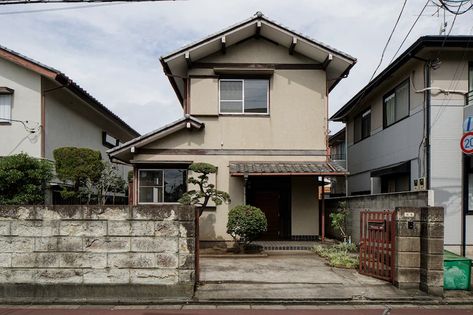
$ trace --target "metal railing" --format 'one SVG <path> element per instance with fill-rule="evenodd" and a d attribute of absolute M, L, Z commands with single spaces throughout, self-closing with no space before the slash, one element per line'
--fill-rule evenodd
<path fill-rule="evenodd" d="M 467 104 L 473 104 L 473 90 L 472 90 L 468 92 L 467 95 Z"/>

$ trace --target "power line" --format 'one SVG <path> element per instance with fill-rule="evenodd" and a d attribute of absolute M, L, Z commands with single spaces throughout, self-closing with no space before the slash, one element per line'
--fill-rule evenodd
<path fill-rule="evenodd" d="M 473 8 L 473 4 L 472 4 L 466 9 L 460 12 L 461 7 L 466 3 L 471 1 L 467 0 L 455 1 L 439 0 L 441 4 L 441 6 L 451 13 L 456 15 L 460 15 L 464 14 Z M 449 6 L 447 3 L 458 3 L 458 8 L 457 12 L 453 11 Z"/>
<path fill-rule="evenodd" d="M 8 5 L 27 4 L 54 3 L 58 4 L 59 3 L 95 3 L 99 2 L 103 3 L 122 2 L 155 2 L 174 1 L 178 1 L 176 0 L 0 0 L 0 5 Z"/>
<path fill-rule="evenodd" d="M 407 2 L 407 0 L 404 0 L 401 10 L 398 16 L 394 26 L 388 39 L 382 52 L 380 60 L 369 81 L 371 81 L 375 75 L 381 65 L 387 48 L 391 40 L 397 26 L 403 13 L 405 7 Z"/>
<path fill-rule="evenodd" d="M 392 63 L 405 42 L 409 36 L 411 32 L 415 26 L 425 10 L 430 1 L 431 0 L 427 0 L 424 6 L 418 15 L 416 19 L 412 25 L 408 32 L 401 43 L 399 47 L 396 51 L 391 60 L 390 63 Z"/>
<path fill-rule="evenodd" d="M 36 13 L 45 12 L 62 11 L 89 8 L 106 6 L 121 5 L 126 3 L 121 2 L 121 3 L 117 2 L 115 3 L 107 3 L 84 5 L 74 6 L 64 7 L 52 8 L 44 9 L 24 10 L 14 11 L 4 12 L 0 12 L 0 15 L 12 15 L 21 14 Z"/>

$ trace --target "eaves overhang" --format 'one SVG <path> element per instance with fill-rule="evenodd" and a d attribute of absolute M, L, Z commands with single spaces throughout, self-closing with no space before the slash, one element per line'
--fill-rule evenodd
<path fill-rule="evenodd" d="M 356 62 L 356 58 L 316 40 L 290 29 L 267 18 L 258 12 L 256 15 L 246 20 L 200 40 L 185 46 L 167 55 L 160 58 L 163 69 L 171 84 L 182 106 L 184 102 L 184 80 L 187 71 L 192 62 L 199 60 L 205 57 L 222 50 L 222 45 L 229 47 L 251 37 L 262 37 L 284 47 L 288 48 L 288 53 L 296 53 L 307 57 L 317 62 L 327 73 L 328 88 L 330 92 L 337 85 L 339 81 L 347 76 L 350 70 Z"/>

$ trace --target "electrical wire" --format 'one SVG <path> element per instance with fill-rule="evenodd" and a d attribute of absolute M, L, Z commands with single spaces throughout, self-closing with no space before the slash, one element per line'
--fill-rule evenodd
<path fill-rule="evenodd" d="M 30 4 L 38 4 L 57 3 L 55 4 L 62 3 L 95 3 L 99 2 L 103 3 L 120 2 L 155 2 L 174 1 L 178 1 L 176 0 L 0 0 L 0 5 L 7 5 Z"/>
<path fill-rule="evenodd" d="M 425 4 L 414 22 L 406 35 L 398 48 L 392 58 L 390 62 L 391 63 L 392 63 L 401 49 L 403 45 L 409 36 L 411 32 L 415 26 L 425 10 L 427 6 L 431 0 L 427 0 Z"/>
<path fill-rule="evenodd" d="M 44 12 L 63 11 L 90 8 L 96 7 L 109 6 L 127 4 L 123 2 L 121 3 L 103 3 L 99 4 L 83 5 L 66 7 L 54 8 L 43 9 L 27 10 L 12 11 L 6 12 L 0 12 L 0 15 L 13 15 L 20 14 L 37 13 Z"/>
<path fill-rule="evenodd" d="M 456 15 L 460 15 L 464 14 L 473 8 L 473 4 L 472 4 L 466 9 L 461 12 L 460 11 L 461 7 L 467 2 L 471 2 L 469 0 L 455 1 L 453 1 L 439 0 L 443 8 L 444 8 L 451 13 Z M 446 3 L 447 2 L 454 3 L 458 3 L 459 5 L 457 6 L 458 8 L 457 12 L 453 11 Z"/>
<path fill-rule="evenodd" d="M 381 65 L 384 58 L 385 53 L 389 44 L 396 29 L 402 15 L 407 2 L 407 0 L 404 0 L 401 10 L 398 16 L 394 26 L 388 39 L 385 45 L 381 55 L 380 60 L 371 77 L 369 81 L 371 82 L 375 75 Z"/>

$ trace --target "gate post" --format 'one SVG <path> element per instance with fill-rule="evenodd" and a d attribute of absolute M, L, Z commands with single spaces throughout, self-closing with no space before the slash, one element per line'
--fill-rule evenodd
<path fill-rule="evenodd" d="M 441 207 L 426 207 L 421 209 L 421 253 L 420 288 L 421 290 L 433 295 L 443 296 L 443 258 L 444 236 L 444 209 Z"/>
<path fill-rule="evenodd" d="M 396 243 L 395 252 L 396 262 L 394 280 L 395 285 L 402 289 L 419 289 L 433 295 L 443 295 L 443 255 L 444 233 L 444 209 L 441 207 L 424 207 L 420 208 L 398 207 L 396 210 Z"/>
<path fill-rule="evenodd" d="M 421 245 L 420 241 L 421 231 L 421 208 L 401 207 L 396 207 L 396 235 L 395 258 L 395 263 L 394 284 L 401 289 L 418 289 L 420 284 L 420 251 Z"/>

